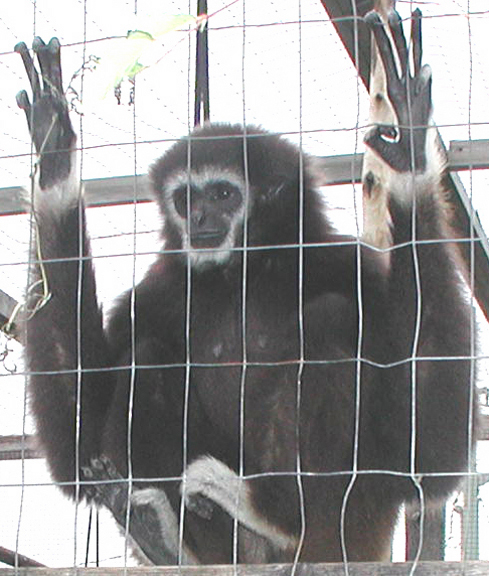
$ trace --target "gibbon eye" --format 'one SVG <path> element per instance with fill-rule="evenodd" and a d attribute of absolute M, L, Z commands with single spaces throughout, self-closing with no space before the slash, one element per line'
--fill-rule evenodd
<path fill-rule="evenodd" d="M 223 181 L 221 182 L 215 182 L 211 184 L 210 189 L 210 195 L 213 200 L 221 202 L 225 202 L 239 197 L 240 193 L 236 186 L 228 182 Z"/>
<path fill-rule="evenodd" d="M 182 185 L 175 189 L 173 196 L 173 200 L 175 208 L 178 214 L 183 218 L 187 218 L 187 199 L 196 193 L 196 189 L 194 186 L 190 186 L 190 191 L 187 185 Z"/>
<path fill-rule="evenodd" d="M 216 195 L 218 198 L 219 199 L 224 199 L 228 198 L 231 194 L 231 192 L 227 189 L 224 189 L 217 191 Z"/>

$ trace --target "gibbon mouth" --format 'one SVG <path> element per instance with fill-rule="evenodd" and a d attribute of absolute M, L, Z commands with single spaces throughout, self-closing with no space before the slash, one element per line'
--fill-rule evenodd
<path fill-rule="evenodd" d="M 214 248 L 219 246 L 222 242 L 224 235 L 223 233 L 217 230 L 210 230 L 191 234 L 191 246 L 195 248 Z"/>

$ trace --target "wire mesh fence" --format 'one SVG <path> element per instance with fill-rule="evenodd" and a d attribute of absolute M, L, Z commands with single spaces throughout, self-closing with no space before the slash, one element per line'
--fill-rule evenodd
<path fill-rule="evenodd" d="M 406 217 L 402 203 L 377 203 L 376 189 L 358 181 L 356 163 L 372 121 L 372 107 L 359 70 L 365 3 L 339 2 L 347 17 L 330 17 L 335 9 L 326 0 L 283 3 L 246 0 L 208 5 L 210 112 L 212 122 L 231 122 L 233 131 L 193 133 L 196 25 L 158 36 L 170 13 L 198 15 L 196 5 L 174 1 L 163 8 L 156 2 L 50 2 L 26 0 L 8 7 L 1 18 L 2 116 L 0 187 L 24 187 L 30 196 L 29 173 L 40 174 L 22 111 L 15 108 L 15 93 L 29 84 L 13 45 L 35 35 L 60 37 L 64 75 L 77 141 L 77 175 L 84 181 L 126 177 L 123 196 L 86 210 L 91 253 L 80 244 L 84 232 L 78 207 L 68 225 L 46 219 L 48 201 L 38 195 L 39 211 L 1 216 L 0 288 L 16 302 L 31 304 L 0 311 L 19 328 L 2 339 L 0 390 L 0 546 L 12 552 L 14 566 L 33 559 L 48 566 L 134 566 L 143 558 L 160 564 L 288 562 L 294 572 L 302 561 L 339 561 L 346 571 L 354 560 L 416 560 L 412 572 L 426 560 L 484 560 L 487 535 L 487 372 L 486 281 L 485 274 L 487 211 L 484 141 L 487 137 L 488 53 L 485 36 L 489 15 L 485 2 L 397 3 L 409 44 L 410 14 L 418 6 L 423 10 L 423 59 L 432 66 L 435 120 L 445 145 L 456 140 L 468 143 L 468 161 L 447 185 L 448 205 L 435 194 L 439 210 L 459 215 L 454 199 L 463 198 L 466 221 L 447 234 L 445 216 L 431 209 L 414 170 L 402 183 L 420 193 Z M 84 65 L 133 28 L 153 37 L 150 44 L 161 44 L 155 63 L 122 87 L 121 95 L 89 103 L 95 75 Z M 319 157 L 352 154 L 341 186 L 324 187 L 317 197 L 313 183 L 328 181 L 328 169 Z M 171 147 L 167 162 L 152 171 L 161 208 L 139 198 L 140 175 Z M 95 318 L 89 283 L 88 261 L 94 265 L 101 314 Z M 459 488 L 438 513 L 432 512 L 430 499 L 454 491 L 461 477 Z M 346 52 L 337 22 L 349 25 L 351 54 Z M 31 308 L 40 285 L 47 290 L 39 311 Z M 54 215 L 67 208 L 62 193 L 51 206 Z M 25 324 L 30 331 L 29 363 L 24 363 Z M 376 244 L 371 231 L 381 230 L 388 244 Z M 400 221 L 408 227 L 404 240 L 395 234 Z M 35 411 L 44 444 L 38 441 L 32 415 Z M 379 172 L 382 195 L 392 181 Z M 34 386 L 46 389 L 46 409 Z M 199 236 L 190 226 L 210 222 Z M 271 132 L 237 128 L 259 124 Z M 400 133 L 383 135 L 392 146 Z M 479 154 L 475 171 L 471 141 Z M 86 499 L 103 504 L 96 513 Z M 60 472 L 60 453 L 69 455 Z M 390 282 L 395 266 L 405 268 Z M 480 408 L 480 426 L 472 428 Z"/>

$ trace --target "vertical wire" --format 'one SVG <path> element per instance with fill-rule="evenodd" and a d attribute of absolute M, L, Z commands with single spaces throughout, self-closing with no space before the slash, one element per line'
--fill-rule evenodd
<path fill-rule="evenodd" d="M 246 17 L 246 0 L 243 0 L 242 9 L 242 51 L 241 74 L 242 95 L 243 141 L 243 164 L 245 187 L 245 202 L 243 230 L 242 275 L 242 282 L 241 297 L 242 301 L 241 316 L 242 362 L 240 379 L 239 414 L 239 442 L 238 489 L 236 503 L 236 512 L 233 524 L 233 565 L 235 574 L 237 574 L 237 566 L 239 558 L 239 512 L 241 493 L 244 474 L 245 442 L 245 392 L 247 369 L 247 332 L 246 319 L 247 313 L 246 300 L 247 296 L 248 246 L 249 189 L 249 168 L 248 161 L 246 111 Z"/>
<path fill-rule="evenodd" d="M 348 553 L 346 539 L 346 510 L 350 496 L 358 476 L 358 462 L 360 427 L 361 391 L 362 365 L 362 355 L 364 336 L 364 317 L 362 283 L 362 257 L 358 208 L 355 185 L 354 166 L 354 161 L 351 163 L 351 178 L 353 189 L 353 194 L 356 228 L 356 257 L 357 279 L 356 283 L 357 295 L 358 325 L 358 332 L 356 354 L 354 423 L 352 465 L 352 474 L 343 497 L 340 515 L 340 538 L 342 557 L 344 565 L 345 575 L 349 575 Z M 358 22 L 358 14 L 355 0 L 351 0 L 352 16 L 354 20 L 354 60 L 356 69 L 358 70 L 359 54 Z M 360 80 L 357 73 L 356 89 L 357 113 L 355 131 L 355 155 L 358 149 L 358 145 L 360 125 Z"/>
<path fill-rule="evenodd" d="M 134 161 L 133 165 L 134 169 L 133 190 L 133 241 L 132 278 L 130 298 L 130 333 L 131 337 L 130 348 L 130 376 L 127 421 L 127 433 L 126 437 L 127 447 L 127 489 L 126 512 L 124 531 L 124 559 L 123 574 L 127 575 L 130 543 L 130 524 L 131 502 L 134 481 L 133 472 L 132 432 L 133 426 L 135 386 L 137 370 L 136 344 L 136 270 L 137 228 L 137 119 L 136 111 L 137 101 L 137 81 L 134 77 L 132 88 L 134 92 L 133 101 L 133 157 Z M 137 0 L 134 0 L 134 14 L 137 16 L 138 9 Z"/>
<path fill-rule="evenodd" d="M 100 567 L 100 513 L 98 507 L 95 511 L 96 527 L 96 567 Z"/>
<path fill-rule="evenodd" d="M 79 117 L 79 152 L 77 156 L 79 160 L 78 203 L 78 259 L 77 282 L 76 315 L 76 329 L 77 333 L 76 350 L 77 359 L 76 376 L 75 457 L 75 504 L 74 527 L 74 566 L 77 566 L 77 539 L 79 519 L 80 495 L 80 456 L 82 393 L 83 380 L 82 341 L 82 336 L 87 337 L 87 335 L 82 335 L 82 310 L 84 255 L 84 233 L 86 224 L 82 194 L 82 185 L 84 162 L 84 146 L 83 115 Z M 83 1 L 83 39 L 82 62 L 85 62 L 87 41 L 87 0 Z M 82 71 L 81 78 L 80 96 L 83 100 L 84 84 L 84 75 Z"/>
<path fill-rule="evenodd" d="M 185 507 L 186 487 L 186 475 L 188 459 L 188 430 L 189 408 L 190 388 L 191 366 L 192 359 L 191 352 L 191 300 L 192 280 L 191 257 L 190 251 L 192 249 L 189 243 L 186 256 L 186 293 L 185 316 L 185 367 L 184 398 L 182 420 L 182 493 L 180 507 L 179 538 L 178 563 L 179 568 L 181 568 L 183 556 L 184 536 Z M 190 206 L 191 194 L 190 189 L 191 167 L 191 145 L 192 139 L 189 132 L 187 150 L 187 172 L 188 176 L 187 185 L 187 237 L 190 238 Z"/>
<path fill-rule="evenodd" d="M 17 576 L 19 567 L 19 546 L 25 495 L 25 443 L 23 440 L 21 450 L 21 489 L 17 527 L 16 531 L 14 557 L 14 564 L 15 576 Z M 29 248 L 28 255 L 29 264 L 32 258 L 34 243 L 34 233 L 35 219 L 32 209 L 29 213 Z M 28 376 L 26 375 L 24 379 L 23 413 L 22 424 L 22 436 L 25 440 L 26 430 Z M 25 288 L 25 301 L 28 302 L 29 294 L 29 288 L 31 284 L 32 270 L 30 264 L 27 271 L 27 280 Z M 33 37 L 35 37 L 37 20 L 37 0 L 33 0 Z M 31 137 L 31 152 L 30 154 L 31 174 L 34 175 L 33 165 L 34 151 L 34 145 Z M 31 205 L 33 207 L 34 183 L 34 177 L 31 176 Z"/>
<path fill-rule="evenodd" d="M 296 480 L 299 499 L 300 515 L 300 534 L 294 557 L 291 576 L 295 576 L 305 540 L 307 519 L 306 515 L 304 489 L 302 477 L 301 438 L 301 430 L 302 380 L 305 362 L 304 313 L 304 167 L 303 144 L 303 113 L 302 56 L 302 1 L 298 0 L 298 30 L 299 52 L 299 207 L 298 253 L 299 257 L 298 264 L 298 315 L 299 349 L 298 367 L 296 383 L 296 428 L 295 432 L 296 454 Z"/>
<path fill-rule="evenodd" d="M 185 329 L 185 367 L 184 400 L 182 419 L 182 473 L 181 496 L 179 515 L 178 567 L 180 572 L 183 560 L 186 484 L 186 475 L 188 456 L 188 430 L 189 408 L 191 365 L 191 297 L 192 281 L 190 232 L 191 196 L 191 148 L 192 142 L 191 125 L 191 56 L 191 34 L 188 34 L 187 86 L 187 129 L 188 133 L 187 148 L 187 172 L 186 209 L 187 213 L 186 224 L 187 243 L 186 264 Z M 189 14 L 191 11 L 191 1 L 189 0 Z"/>
<path fill-rule="evenodd" d="M 87 532 L 86 543 L 84 568 L 88 567 L 89 561 L 90 543 L 92 528 L 92 524 L 94 507 L 92 505 L 89 510 L 88 527 Z"/>
<path fill-rule="evenodd" d="M 426 513 L 424 491 L 416 472 L 417 414 L 417 366 L 422 314 L 422 304 L 421 277 L 418 251 L 417 246 L 417 204 L 416 175 L 413 122 L 412 115 L 412 103 L 410 97 L 410 74 L 408 61 L 406 76 L 407 103 L 410 147 L 411 181 L 410 179 L 412 199 L 413 199 L 411 221 L 412 229 L 411 242 L 416 292 L 416 302 L 415 321 L 410 363 L 411 371 L 411 424 L 410 447 L 410 473 L 411 479 L 418 493 L 420 508 L 419 535 L 417 550 L 410 569 L 410 576 L 414 574 L 420 559 L 423 544 L 425 519 Z M 411 34 L 408 46 L 408 52 L 412 50 L 412 37 Z M 413 13 L 413 0 L 410 0 L 410 12 Z M 428 124 L 425 128 L 427 132 L 431 129 Z M 410 17 L 410 26 L 414 25 Z"/>
<path fill-rule="evenodd" d="M 476 450 L 473 445 L 474 404 L 475 396 L 475 386 L 476 374 L 475 370 L 476 340 L 476 329 L 474 300 L 475 278 L 475 232 L 473 224 L 475 216 L 473 202 L 473 168 L 470 164 L 469 176 L 470 220 L 470 268 L 469 272 L 470 276 L 470 300 L 471 304 L 470 325 L 470 384 L 469 401 L 468 426 L 468 442 L 467 446 L 468 454 L 468 476 L 469 490 L 472 491 L 474 482 L 472 475 L 476 470 Z M 473 79 L 473 56 L 472 35 L 470 15 L 470 0 L 467 0 L 467 21 L 469 53 L 469 80 L 468 103 L 468 124 L 467 129 L 470 148 L 472 145 L 472 101 Z M 467 560 L 467 547 L 465 544 L 462 551 L 462 558 L 465 564 Z M 469 501 L 474 495 L 469 493 L 464 505 L 467 507 Z"/>

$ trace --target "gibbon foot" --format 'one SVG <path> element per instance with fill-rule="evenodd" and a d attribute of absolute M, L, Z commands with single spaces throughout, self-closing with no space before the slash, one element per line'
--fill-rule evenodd
<path fill-rule="evenodd" d="M 158 565 L 175 564 L 178 559 L 174 551 L 169 549 L 164 545 L 168 542 L 163 536 L 159 516 L 163 507 L 167 506 L 166 515 L 173 514 L 171 507 L 166 498 L 165 492 L 161 489 L 150 488 L 146 489 L 132 488 L 130 497 L 128 480 L 123 478 L 109 459 L 103 456 L 91 460 L 91 465 L 82 469 L 85 480 L 94 483 L 88 486 L 88 495 L 92 501 L 109 509 L 119 525 L 123 533 L 128 533 L 147 559 L 152 563 Z M 127 510 L 130 503 L 129 524 L 128 523 Z"/>

